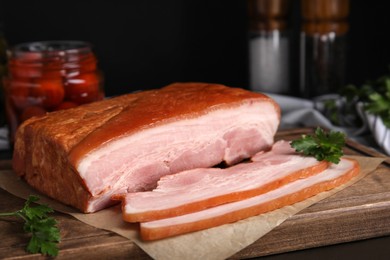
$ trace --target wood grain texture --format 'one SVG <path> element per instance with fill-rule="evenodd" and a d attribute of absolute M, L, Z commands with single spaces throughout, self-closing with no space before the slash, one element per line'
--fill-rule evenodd
<path fill-rule="evenodd" d="M 251 245 L 234 255 L 232 259 L 250 258 L 304 249 L 336 244 L 365 239 L 390 235 L 390 161 L 386 160 L 376 171 L 360 181 L 332 196 L 315 204 L 292 217 Z M 62 240 L 59 245 L 60 251 L 59 259 L 73 259 L 77 258 L 84 259 L 151 259 L 148 255 L 132 242 L 114 233 L 92 227 L 61 213 L 55 213 L 54 217 L 58 220 Z M 24 249 L 29 237 L 23 233 L 21 222 L 13 218 L 0 218 L 0 259 L 40 259 L 44 256 L 27 254 Z M 17 210 L 23 206 L 24 201 L 0 189 L 0 211 Z M 375 151 L 349 140 L 344 153 L 353 155 L 384 156 Z M 277 138 L 290 140 L 299 136 L 303 133 L 309 133 L 313 129 L 295 129 L 278 133 Z M 10 169 L 9 161 L 0 161 L 0 169 Z"/>

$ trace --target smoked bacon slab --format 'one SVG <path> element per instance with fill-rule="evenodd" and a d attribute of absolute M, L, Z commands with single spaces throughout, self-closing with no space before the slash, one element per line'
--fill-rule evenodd
<path fill-rule="evenodd" d="M 227 165 L 232 165 L 263 150 L 269 149 L 273 142 L 280 120 L 280 108 L 272 99 L 265 95 L 238 88 L 206 83 L 175 83 L 163 88 L 124 95 L 65 110 L 53 112 L 46 115 L 28 120 L 18 128 L 14 145 L 13 164 L 14 171 L 35 189 L 55 199 L 79 209 L 83 212 L 93 212 L 108 207 L 113 203 L 111 196 L 119 193 L 143 191 L 155 188 L 158 180 L 163 176 L 194 168 L 210 167 L 225 161 Z"/>

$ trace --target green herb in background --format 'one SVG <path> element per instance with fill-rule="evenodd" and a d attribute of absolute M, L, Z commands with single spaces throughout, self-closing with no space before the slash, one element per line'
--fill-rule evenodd
<path fill-rule="evenodd" d="M 322 129 L 318 127 L 315 131 L 314 135 L 302 135 L 302 137 L 291 142 L 291 146 L 298 152 L 302 152 L 304 155 L 311 156 L 315 157 L 318 161 L 323 161 L 323 160 L 337 164 L 339 163 L 341 156 L 343 156 L 343 151 L 342 149 L 345 144 L 345 134 L 339 132 L 331 131 L 327 133 Z"/>
<path fill-rule="evenodd" d="M 324 106 L 325 110 L 323 113 L 324 115 L 328 117 L 331 122 L 332 123 L 336 125 L 341 125 L 342 123 L 342 118 L 340 118 L 339 108 L 336 103 L 336 100 L 329 99 L 324 101 Z"/>
<path fill-rule="evenodd" d="M 54 256 L 58 256 L 58 249 L 57 244 L 60 240 L 60 233 L 57 227 L 57 223 L 55 219 L 51 217 L 48 217 L 47 213 L 52 213 L 53 209 L 45 205 L 39 205 L 32 207 L 30 204 L 39 200 L 37 196 L 30 195 L 23 208 L 20 210 L 13 212 L 0 213 L 0 217 L 5 216 L 16 216 L 21 218 L 25 221 L 23 229 L 27 233 L 31 233 L 31 238 L 27 246 L 27 251 L 31 253 L 41 253 L 45 255 Z"/>
<path fill-rule="evenodd" d="M 345 87 L 341 93 L 342 96 L 346 97 L 348 103 L 356 104 L 356 102 L 363 102 L 364 106 L 364 110 L 381 118 L 384 124 L 388 128 L 390 128 L 390 75 L 385 75 L 373 81 L 368 81 L 360 87 L 357 87 L 353 85 L 349 85 Z"/>
<path fill-rule="evenodd" d="M 383 78 L 382 78 L 380 82 L 384 82 L 382 84 L 383 89 L 376 91 L 372 93 L 368 96 L 369 100 L 365 106 L 365 110 L 370 113 L 377 115 L 381 117 L 384 124 L 387 128 L 390 128 L 390 77 L 388 76 Z"/>

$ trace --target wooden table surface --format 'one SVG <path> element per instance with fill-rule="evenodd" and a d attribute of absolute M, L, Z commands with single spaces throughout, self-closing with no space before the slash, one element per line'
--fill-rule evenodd
<path fill-rule="evenodd" d="M 234 255 L 232 259 L 250 258 L 330 245 L 379 237 L 390 236 L 390 160 L 388 159 L 374 172 L 365 178 L 340 192 L 302 211 L 289 219 L 251 245 Z M 92 227 L 81 222 L 68 215 L 56 212 L 53 216 L 57 219 L 61 233 L 61 238 L 59 259 L 93 259 L 151 259 L 148 255 L 132 242 L 114 233 Z M 0 218 L 0 258 L 18 259 L 43 258 L 39 254 L 32 255 L 25 252 L 25 248 L 29 238 L 22 230 L 22 222 L 14 218 Z M 6 211 L 17 210 L 23 206 L 24 201 L 0 189 L 0 211 Z M 345 154 L 371 156 L 381 156 L 379 153 L 349 140 L 345 150 Z M 278 133 L 277 139 L 283 139 L 290 140 L 297 137 L 303 133 L 309 133 L 312 129 L 297 129 Z M 0 169 L 10 169 L 10 161 L 2 160 L 0 164 Z"/>

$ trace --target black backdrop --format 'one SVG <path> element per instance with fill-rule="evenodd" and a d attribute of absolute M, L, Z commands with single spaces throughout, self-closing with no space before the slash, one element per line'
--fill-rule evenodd
<path fill-rule="evenodd" d="M 245 0 L 135 0 L 121 1 L 117 0 L 103 1 L 48 0 L 30 1 L 0 0 L 0 20 L 4 25 L 3 31 L 10 45 L 28 41 L 47 40 L 83 40 L 91 42 L 100 62 L 99 65 L 106 77 L 105 87 L 107 95 L 115 95 L 139 89 L 157 88 L 175 81 L 198 81 L 215 82 L 244 88 L 248 86 L 247 43 L 247 20 Z M 377 1 L 351 0 L 350 29 L 348 37 L 347 82 L 360 84 L 367 79 L 375 78 L 387 72 L 390 61 L 390 43 L 389 38 L 390 18 L 387 1 Z M 299 31 L 299 1 L 295 0 L 292 20 L 293 28 Z"/>

